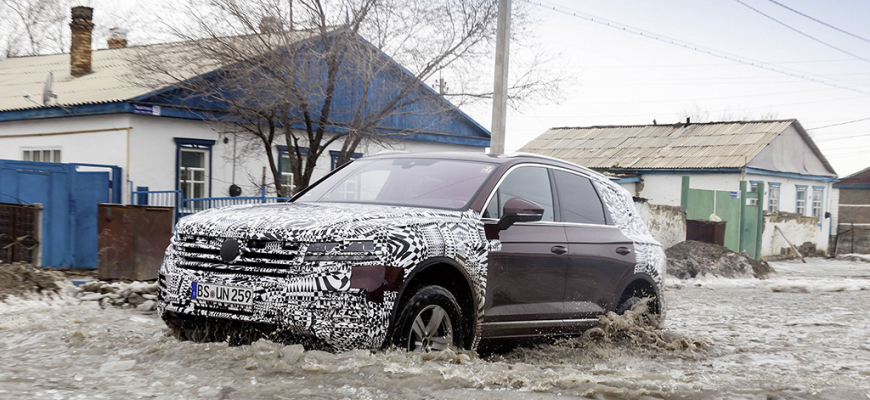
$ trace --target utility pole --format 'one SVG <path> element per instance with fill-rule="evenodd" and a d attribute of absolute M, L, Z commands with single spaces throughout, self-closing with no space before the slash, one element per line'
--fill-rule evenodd
<path fill-rule="evenodd" d="M 511 7 L 511 0 L 499 0 L 498 10 L 497 33 L 493 105 L 493 109 L 490 154 L 503 154 L 505 143 L 506 109 L 507 103 L 507 85 L 509 58 L 510 25 Z"/>

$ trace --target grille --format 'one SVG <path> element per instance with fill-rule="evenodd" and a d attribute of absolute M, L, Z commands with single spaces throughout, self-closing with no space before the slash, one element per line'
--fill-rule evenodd
<path fill-rule="evenodd" d="M 237 239 L 240 243 L 240 256 L 228 264 L 221 259 L 220 252 L 221 247 L 226 238 L 222 238 L 199 236 L 178 236 L 175 240 L 175 248 L 180 260 L 176 263 L 179 267 L 187 269 L 211 272 L 245 274 L 250 275 L 284 277 L 289 274 L 298 275 L 306 275 L 301 266 L 304 259 L 304 253 L 300 252 L 300 244 L 280 241 L 248 240 Z"/>

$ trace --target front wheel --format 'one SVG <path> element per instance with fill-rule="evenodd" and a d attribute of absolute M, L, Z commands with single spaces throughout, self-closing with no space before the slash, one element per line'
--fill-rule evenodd
<path fill-rule="evenodd" d="M 402 307 L 395 326 L 393 337 L 393 343 L 398 347 L 411 351 L 427 352 L 444 350 L 450 347 L 462 348 L 463 339 L 463 328 L 460 308 L 454 296 L 442 286 L 432 285 L 420 288 Z"/>

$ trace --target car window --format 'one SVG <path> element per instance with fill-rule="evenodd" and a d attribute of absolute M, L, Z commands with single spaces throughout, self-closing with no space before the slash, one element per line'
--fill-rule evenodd
<path fill-rule="evenodd" d="M 559 197 L 560 213 L 560 219 L 564 222 L 586 223 L 593 224 L 605 224 L 606 222 L 603 205 L 597 192 L 589 179 L 579 175 L 560 170 L 554 170 L 554 174 L 557 191 Z"/>
<path fill-rule="evenodd" d="M 499 186 L 485 209 L 483 217 L 494 218 L 501 218 L 504 205 L 510 198 L 519 197 L 534 202 L 544 209 L 543 221 L 554 221 L 554 214 L 553 197 L 548 172 L 545 167 L 518 167 L 511 171 Z"/>
<path fill-rule="evenodd" d="M 301 196 L 297 201 L 304 202 L 345 202 L 457 209 L 464 208 L 495 169 L 495 164 L 459 160 L 399 158 L 401 159 L 363 159 L 355 161 L 319 183 Z"/>

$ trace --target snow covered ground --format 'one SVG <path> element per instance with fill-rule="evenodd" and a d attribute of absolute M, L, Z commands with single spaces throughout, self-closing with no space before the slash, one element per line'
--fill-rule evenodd
<path fill-rule="evenodd" d="M 95 301 L 80 302 L 69 295 L 47 300 L 23 300 L 14 298 L 0 304 L 0 399 L 108 399 L 131 398 L 160 399 L 343 399 L 539 399 L 574 398 L 615 399 L 870 399 L 870 263 L 837 260 L 809 259 L 807 265 L 797 261 L 770 263 L 780 274 L 770 280 L 740 279 L 670 280 L 667 293 L 670 307 L 665 333 L 682 340 L 706 343 L 700 348 L 670 350 L 665 346 L 567 342 L 518 349 L 506 354 L 484 356 L 449 353 L 430 355 L 358 351 L 335 355 L 262 341 L 249 346 L 179 342 L 166 334 L 161 321 L 151 312 L 113 308 L 101 309 Z"/>

